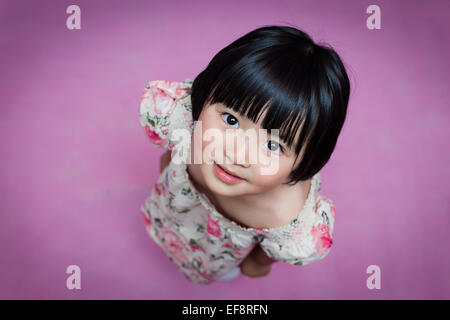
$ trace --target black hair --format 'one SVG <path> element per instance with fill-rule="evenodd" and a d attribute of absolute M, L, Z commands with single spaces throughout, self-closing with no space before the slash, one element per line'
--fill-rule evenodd
<path fill-rule="evenodd" d="M 197 121 L 204 106 L 208 103 L 212 104 L 221 103 L 256 123 L 263 112 L 268 110 L 261 123 L 264 129 L 279 129 L 279 138 L 296 153 L 296 161 L 301 152 L 301 162 L 290 174 L 288 184 L 293 184 L 313 177 L 328 161 L 334 149 L 345 120 L 350 91 L 350 83 L 344 65 L 336 52 L 328 44 L 320 45 L 315 43 L 308 34 L 292 27 L 271 25 L 259 28 L 250 32 L 236 40 L 216 54 L 206 68 L 195 78 L 189 91 L 191 95 L 193 121 Z"/>

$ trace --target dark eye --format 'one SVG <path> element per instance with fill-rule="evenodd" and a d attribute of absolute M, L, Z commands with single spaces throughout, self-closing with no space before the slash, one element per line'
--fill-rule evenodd
<path fill-rule="evenodd" d="M 277 152 L 283 152 L 283 148 L 278 142 L 271 140 L 267 141 L 266 144 L 268 144 L 268 148 L 270 151 Z"/>
<path fill-rule="evenodd" d="M 240 123 L 238 121 L 235 117 L 228 113 L 222 113 L 223 118 L 226 124 L 233 126 Z"/>

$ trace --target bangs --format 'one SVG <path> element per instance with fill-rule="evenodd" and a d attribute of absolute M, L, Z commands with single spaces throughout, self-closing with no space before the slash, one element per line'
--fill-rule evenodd
<path fill-rule="evenodd" d="M 296 168 L 291 171 L 289 184 L 311 178 L 321 169 L 330 158 L 345 120 L 350 90 L 350 83 L 344 66 L 338 54 L 329 46 L 315 44 L 309 35 L 300 30 L 285 26 L 265 26 L 246 34 L 218 52 L 203 71 L 193 81 L 191 91 L 192 112 L 193 120 L 197 122 L 205 105 L 220 103 L 256 124 L 261 122 L 261 128 L 271 135 L 271 129 L 278 129 L 278 138 L 283 145 L 291 150 L 301 161 Z"/>
<path fill-rule="evenodd" d="M 210 104 L 221 103 L 245 117 L 256 123 L 261 119 L 261 127 L 270 135 L 270 129 L 279 129 L 279 139 L 298 156 L 305 144 L 309 140 L 305 133 L 311 133 L 317 119 L 314 114 L 314 110 L 309 106 L 311 97 L 301 96 L 305 92 L 311 92 L 311 88 L 305 78 L 292 71 L 297 70 L 299 66 L 294 66 L 283 58 L 275 60 L 262 62 L 255 61 L 253 65 L 245 67 L 238 64 L 226 69 L 212 86 L 212 90 L 205 102 Z M 278 70 L 277 75 L 269 74 L 269 70 Z M 306 71 L 305 76 L 310 74 Z M 283 63 L 277 62 L 281 60 Z"/>

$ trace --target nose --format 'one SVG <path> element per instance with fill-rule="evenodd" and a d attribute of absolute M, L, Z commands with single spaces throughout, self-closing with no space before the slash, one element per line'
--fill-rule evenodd
<path fill-rule="evenodd" d="M 249 140 L 246 135 L 239 131 L 239 134 L 232 135 L 226 136 L 225 143 L 225 155 L 227 163 L 240 166 L 246 168 L 250 167 L 249 154 Z"/>

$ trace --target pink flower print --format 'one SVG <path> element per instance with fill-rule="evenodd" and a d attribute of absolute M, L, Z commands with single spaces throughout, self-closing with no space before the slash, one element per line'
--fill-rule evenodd
<path fill-rule="evenodd" d="M 241 258 L 244 256 L 248 255 L 248 254 L 253 248 L 253 246 L 251 245 L 247 247 L 243 248 L 240 249 L 235 247 L 231 244 L 230 243 L 226 243 L 221 246 L 223 248 L 227 248 L 232 249 L 232 252 L 228 252 L 230 253 L 236 258 Z"/>
<path fill-rule="evenodd" d="M 163 129 L 161 130 L 162 134 L 167 135 L 168 133 L 168 129 Z"/>
<path fill-rule="evenodd" d="M 322 255 L 327 249 L 331 247 L 333 241 L 329 233 L 329 226 L 325 224 L 319 222 L 318 226 L 313 228 L 312 231 L 313 242 L 315 243 L 315 247 L 317 254 Z"/>
<path fill-rule="evenodd" d="M 183 82 L 164 80 L 155 80 L 148 83 L 147 88 L 155 88 L 165 92 L 167 96 L 179 99 L 185 97 L 187 94 L 185 90 L 185 89 L 190 87 L 191 85 Z"/>
<path fill-rule="evenodd" d="M 194 251 L 199 251 L 200 250 L 201 252 L 201 247 L 197 246 L 198 245 L 191 244 L 190 246 L 193 251 L 196 252 Z"/>
<path fill-rule="evenodd" d="M 173 144 L 169 144 L 168 147 L 169 150 L 172 150 L 174 146 Z"/>
<path fill-rule="evenodd" d="M 191 261 L 191 265 L 195 268 L 194 269 L 198 270 L 198 271 L 202 269 L 203 263 L 202 259 L 200 257 L 196 257 Z"/>
<path fill-rule="evenodd" d="M 218 223 L 219 219 L 215 220 L 208 214 L 207 231 L 210 234 L 216 237 L 220 237 L 221 235 L 221 233 L 220 228 Z"/>
<path fill-rule="evenodd" d="M 184 252 L 186 248 L 185 244 L 182 242 L 177 234 L 170 230 L 164 229 L 162 229 L 161 232 L 168 250 L 173 257 L 179 261 L 184 262 L 188 260 L 184 253 Z"/>
<path fill-rule="evenodd" d="M 189 85 L 182 82 L 164 80 L 162 84 L 162 86 L 167 92 L 170 96 L 176 99 L 180 99 L 184 98 L 187 94 L 188 93 L 184 90 L 189 87 Z"/>
<path fill-rule="evenodd" d="M 198 271 L 198 274 L 204 279 L 209 282 L 213 282 L 215 279 L 211 276 L 206 273 L 207 272 L 202 271 Z"/>
<path fill-rule="evenodd" d="M 191 113 L 185 112 L 184 114 L 185 122 L 187 126 L 191 127 L 193 126 L 193 122 L 192 115 Z"/>
<path fill-rule="evenodd" d="M 191 238 L 189 243 L 192 250 L 192 251 L 196 252 L 195 251 L 203 250 L 200 245 L 196 240 Z"/>
<path fill-rule="evenodd" d="M 160 114 L 167 114 L 171 113 L 172 110 L 176 104 L 176 99 L 169 96 L 165 90 L 157 87 L 153 87 L 151 88 L 152 92 L 151 97 L 152 99 L 153 109 L 155 113 Z"/>
<path fill-rule="evenodd" d="M 316 205 L 315 210 L 317 213 L 319 209 L 320 209 L 322 201 L 323 201 L 327 202 L 330 206 L 330 211 L 334 218 L 335 214 L 335 208 L 331 200 L 327 197 L 323 195 L 318 195 L 316 198 Z"/>
<path fill-rule="evenodd" d="M 152 224 L 151 221 L 147 215 L 143 212 L 142 212 L 144 216 L 145 221 L 147 228 L 151 228 Z"/>
<path fill-rule="evenodd" d="M 253 248 L 253 246 L 249 246 L 249 247 L 242 248 L 240 249 L 235 247 L 234 249 L 233 247 L 233 253 L 234 257 L 239 258 L 241 258 L 248 255 Z"/>
<path fill-rule="evenodd" d="M 150 139 L 154 144 L 159 146 L 164 147 L 167 142 L 167 140 L 163 138 L 161 138 L 158 134 L 151 130 L 149 126 L 146 126 L 144 127 L 147 134 Z"/>
<path fill-rule="evenodd" d="M 335 209 L 334 205 L 330 204 L 330 208 L 332 216 L 335 217 Z"/>
<path fill-rule="evenodd" d="M 201 277 L 209 282 L 211 282 L 215 280 L 213 277 L 205 272 L 205 268 L 202 259 L 199 257 L 197 257 L 193 259 L 191 263 L 194 268 Z"/>
<path fill-rule="evenodd" d="M 161 194 L 165 197 L 167 197 L 166 188 L 164 184 L 160 183 L 156 183 L 154 187 L 154 192 L 159 195 L 161 195 Z"/>
<path fill-rule="evenodd" d="M 177 171 L 173 170 L 172 175 L 174 177 L 176 177 L 176 172 Z"/>
<path fill-rule="evenodd" d="M 319 196 L 316 196 L 314 207 L 314 211 L 317 213 L 320 206 L 320 203 Z"/>
<path fill-rule="evenodd" d="M 143 93 L 141 99 L 141 104 L 142 102 L 143 101 L 149 97 L 150 90 L 146 89 Z"/>
<path fill-rule="evenodd" d="M 182 82 L 162 80 L 156 80 L 148 83 L 144 92 L 142 96 L 141 102 L 146 99 L 147 108 L 158 114 L 169 114 L 176 105 L 178 100 L 184 98 L 189 93 L 185 90 L 191 86 Z"/>

